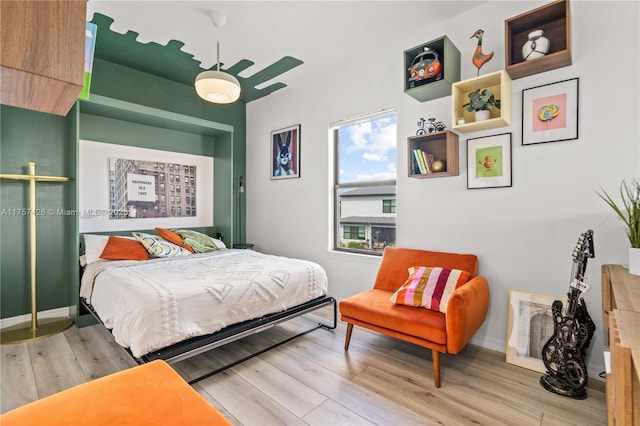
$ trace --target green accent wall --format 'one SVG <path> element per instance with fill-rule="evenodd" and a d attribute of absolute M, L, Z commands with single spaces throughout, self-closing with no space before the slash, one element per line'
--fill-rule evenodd
<path fill-rule="evenodd" d="M 28 161 L 36 162 L 36 175 L 70 176 L 75 166 L 69 160 L 73 147 L 71 123 L 67 118 L 3 105 L 0 108 L 0 172 L 4 174 L 28 174 Z M 29 217 L 13 213 L 15 209 L 29 208 L 29 184 L 24 181 L 4 180 L 0 181 L 0 208 L 2 212 L 0 219 L 0 313 L 3 318 L 30 313 L 30 274 Z M 37 304 L 38 310 L 46 310 L 69 305 L 68 290 L 70 279 L 68 268 L 64 266 L 69 254 L 63 251 L 71 242 L 73 231 L 69 216 L 48 214 L 37 217 L 37 273 L 38 291 Z M 36 187 L 36 207 L 45 211 L 69 208 L 72 198 L 72 185 L 68 182 L 37 182 Z"/>
<path fill-rule="evenodd" d="M 246 104 L 242 102 L 226 105 L 216 105 L 200 100 L 192 85 L 188 85 L 96 58 L 94 64 L 91 94 L 88 101 L 79 101 L 66 117 L 62 117 L 0 105 L 0 173 L 26 173 L 28 161 L 35 161 L 37 174 L 68 176 L 73 180 L 65 183 L 37 183 L 37 207 L 77 210 L 78 139 L 83 139 L 208 156 L 214 156 L 214 206 L 215 230 L 223 232 L 228 245 L 232 245 L 237 224 L 237 189 L 238 177 L 245 174 Z M 72 306 L 72 316 L 77 314 L 78 252 L 78 218 L 74 216 L 47 215 L 38 218 L 38 311 Z M 5 318 L 30 313 L 28 218 L 4 214 L 0 217 L 1 247 L 0 317 Z M 24 208 L 28 207 L 28 187 L 27 183 L 1 180 L 0 209 Z"/>

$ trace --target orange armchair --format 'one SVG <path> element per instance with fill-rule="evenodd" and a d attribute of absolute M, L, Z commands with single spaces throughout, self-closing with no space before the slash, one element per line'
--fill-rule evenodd
<path fill-rule="evenodd" d="M 432 353 L 435 387 L 440 387 L 440 353 L 456 354 L 468 343 L 485 320 L 489 302 L 489 287 L 485 278 L 477 275 L 478 261 L 475 255 L 436 252 L 403 248 L 387 247 L 384 252 L 373 289 L 344 299 L 339 304 L 341 320 L 348 323 L 344 350 L 348 350 L 354 324 L 431 349 Z M 393 303 L 390 298 L 404 283 L 409 275 L 407 269 L 414 266 L 427 266 L 457 269 L 469 272 L 471 276 L 467 282 L 458 286 L 449 297 L 446 314 L 438 311 Z"/>

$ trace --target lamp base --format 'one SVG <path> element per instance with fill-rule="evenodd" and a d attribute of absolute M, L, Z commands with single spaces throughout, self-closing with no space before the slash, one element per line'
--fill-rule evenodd
<path fill-rule="evenodd" d="M 34 329 L 31 328 L 31 322 L 23 323 L 10 327 L 0 330 L 0 344 L 16 344 L 30 342 L 42 339 L 56 334 L 65 330 L 73 324 L 73 320 L 69 318 L 47 318 L 38 321 L 38 326 Z"/>

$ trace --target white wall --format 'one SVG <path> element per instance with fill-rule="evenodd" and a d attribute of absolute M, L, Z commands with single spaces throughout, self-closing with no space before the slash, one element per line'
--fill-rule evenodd
<path fill-rule="evenodd" d="M 424 13 L 425 26 L 411 29 L 399 22 L 391 22 L 379 30 L 388 32 L 388 42 L 354 54 L 352 63 L 335 64 L 332 70 L 306 80 L 290 82 L 288 88 L 247 105 L 247 241 L 253 242 L 260 251 L 317 260 L 329 273 L 329 292 L 339 299 L 371 288 L 380 259 L 330 252 L 331 196 L 331 162 L 328 124 L 391 107 L 398 109 L 397 246 L 478 254 L 480 274 L 487 277 L 491 290 L 491 304 L 487 320 L 471 343 L 505 352 L 510 289 L 563 297 L 568 290 L 572 261 L 571 254 L 581 232 L 593 229 L 596 257 L 588 262 L 587 281 L 593 288 L 583 295 L 597 328 L 588 365 L 591 378 L 604 370 L 600 266 L 607 263 L 626 264 L 628 244 L 620 222 L 595 193 L 601 186 L 614 193 L 622 178 L 640 175 L 639 122 L 639 2 L 571 1 L 573 65 L 512 81 L 512 126 L 460 135 L 460 176 L 432 179 L 408 179 L 405 138 L 415 134 L 418 117 L 437 117 L 451 129 L 451 96 L 421 103 L 403 93 L 403 51 L 446 34 L 461 52 L 461 79 L 477 75 L 470 59 L 477 41 L 468 37 L 478 28 L 485 29 L 484 50 L 496 52 L 493 60 L 482 68 L 482 75 L 504 68 L 504 20 L 539 6 L 547 2 L 492 1 L 475 8 L 449 22 L 429 22 L 428 13 L 429 2 L 414 2 L 410 13 Z M 575 77 L 579 77 L 579 140 L 525 146 L 521 145 L 521 94 L 523 89 Z M 513 184 L 512 188 L 466 189 L 466 139 L 505 132 L 512 132 Z M 269 180 L 269 131 L 301 123 L 301 179 Z M 366 3 L 362 4 L 360 19 L 366 19 Z"/>
<path fill-rule="evenodd" d="M 387 195 L 383 196 L 374 196 L 370 197 L 368 196 L 346 197 L 342 198 L 341 209 L 341 217 L 343 218 L 355 216 L 364 216 L 387 217 L 396 217 L 396 213 L 383 213 L 383 199 L 394 199 L 396 195 Z"/>

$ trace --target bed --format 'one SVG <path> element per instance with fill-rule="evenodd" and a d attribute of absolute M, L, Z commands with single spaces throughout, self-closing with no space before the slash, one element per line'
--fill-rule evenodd
<path fill-rule="evenodd" d="M 266 349 L 270 349 L 317 328 L 333 329 L 336 325 L 336 300 L 327 295 L 327 275 L 323 268 L 315 262 L 265 254 L 258 251 L 220 247 L 214 251 L 163 257 L 154 257 L 144 260 L 112 259 L 94 259 L 86 264 L 82 270 L 80 297 L 82 303 L 112 334 L 116 342 L 126 349 L 138 364 L 160 359 L 173 363 L 271 327 L 282 322 L 327 306 L 333 306 L 333 323 L 328 325 L 322 323 Z M 191 383 L 226 369 L 230 365 L 198 378 Z M 232 365 L 264 352 L 263 350 Z"/>

